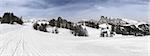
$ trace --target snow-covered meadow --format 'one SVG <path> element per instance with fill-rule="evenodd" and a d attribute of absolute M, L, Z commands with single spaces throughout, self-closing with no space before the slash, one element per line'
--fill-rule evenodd
<path fill-rule="evenodd" d="M 32 26 L 34 24 L 30 23 L 26 23 L 23 25 L 14 25 L 4 24 L 0 24 L 0 56 L 150 56 L 150 36 L 145 36 L 141 37 L 130 36 L 116 35 L 112 37 L 100 37 L 99 34 L 99 30 L 94 28 L 86 27 L 89 35 L 88 37 L 83 37 L 73 36 L 68 29 L 59 28 L 58 31 L 60 32 L 59 34 L 55 34 L 38 31 L 33 29 Z"/>

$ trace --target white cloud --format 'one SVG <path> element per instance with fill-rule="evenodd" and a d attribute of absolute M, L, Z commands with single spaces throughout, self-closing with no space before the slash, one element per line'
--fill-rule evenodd
<path fill-rule="evenodd" d="M 150 7 L 149 8 L 146 2 L 140 2 L 143 0 L 118 0 L 116 1 L 120 1 L 120 3 L 116 4 L 115 1 L 117 0 L 112 0 L 109 1 L 103 4 L 91 3 L 88 4 L 84 3 L 86 4 L 79 3 L 75 4 L 71 4 L 60 6 L 52 6 L 52 4 L 48 4 L 45 6 L 51 6 L 48 8 L 41 8 L 43 9 L 37 8 L 31 8 L 35 6 L 39 7 L 38 6 L 37 4 L 30 4 L 33 2 L 40 3 L 38 4 L 46 5 L 44 4 L 46 3 L 41 0 L 36 1 L 38 0 L 0 0 L 0 14 L 2 14 L 7 11 L 10 11 L 15 13 L 16 15 L 26 17 L 55 17 L 59 16 L 68 17 L 68 18 L 71 17 L 100 17 L 101 15 L 113 17 L 118 17 L 135 18 L 144 18 L 149 17 L 150 14 L 148 14 Z M 123 2 L 129 3 L 133 3 L 138 2 L 137 4 L 130 4 L 123 5 Z M 144 3 L 142 4 L 138 4 L 139 3 Z M 120 5 L 122 6 L 118 6 L 118 4 Z M 27 6 L 23 6 L 25 5 L 29 5 Z M 29 6 L 30 6 L 32 7 L 28 7 Z"/>

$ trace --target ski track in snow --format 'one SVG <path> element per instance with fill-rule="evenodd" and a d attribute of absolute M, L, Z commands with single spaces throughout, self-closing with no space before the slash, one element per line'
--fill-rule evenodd
<path fill-rule="evenodd" d="M 104 38 L 100 38 L 98 34 L 99 34 L 99 31 L 96 30 L 98 29 L 88 28 L 87 29 L 90 35 L 88 36 L 90 37 L 80 37 L 74 36 L 70 33 L 69 33 L 70 31 L 66 29 L 63 29 L 59 28 L 60 32 L 57 36 L 57 34 L 48 33 L 37 31 L 32 29 L 32 25 L 31 24 L 27 24 L 23 26 L 14 26 L 16 25 L 11 26 L 9 25 L 8 29 L 5 24 L 5 27 L 9 30 L 5 30 L 8 32 L 3 32 L 5 31 L 1 30 L 0 31 L 4 31 L 0 33 L 0 56 L 150 56 L 150 40 L 150 36 L 140 37 L 128 36 L 124 36 L 118 35 L 114 37 Z M 1 28 L 1 24 L 0 26 Z M 10 28 L 11 27 L 13 28 Z"/>

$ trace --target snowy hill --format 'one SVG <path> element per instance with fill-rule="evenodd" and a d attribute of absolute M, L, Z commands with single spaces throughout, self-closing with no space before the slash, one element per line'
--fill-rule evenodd
<path fill-rule="evenodd" d="M 16 25 L 0 24 L 0 56 L 150 56 L 150 40 L 150 36 L 136 37 L 132 36 L 128 36 L 116 35 L 114 37 L 110 37 L 102 38 L 104 37 L 99 37 L 99 29 L 89 28 L 91 27 L 86 27 L 89 35 L 89 37 L 83 37 L 73 36 L 70 32 L 70 30 L 61 28 L 57 29 L 61 32 L 59 34 L 55 34 L 42 32 L 41 31 L 33 30 L 32 25 L 34 24 L 30 23 L 25 23 L 24 25 L 20 26 L 21 25 Z M 47 28 L 50 29 L 51 29 L 51 27 Z"/>
<path fill-rule="evenodd" d="M 139 21 L 128 19 L 121 19 L 127 22 L 132 25 L 137 25 L 142 24 L 146 24 L 146 22 Z"/>

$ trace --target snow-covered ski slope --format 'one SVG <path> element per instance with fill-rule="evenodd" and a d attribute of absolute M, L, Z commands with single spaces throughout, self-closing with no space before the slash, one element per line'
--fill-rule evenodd
<path fill-rule="evenodd" d="M 27 23 L 22 26 L 18 25 L 16 25 L 0 24 L 0 56 L 150 56 L 150 36 L 136 37 L 132 36 L 128 36 L 116 35 L 113 37 L 108 37 L 102 38 L 104 37 L 99 37 L 99 33 L 98 29 L 95 29 L 87 27 L 89 37 L 81 37 L 73 36 L 70 32 L 70 30 L 59 28 L 60 33 L 58 34 L 47 33 L 38 31 L 32 29 L 32 25 L 31 23 Z"/>

